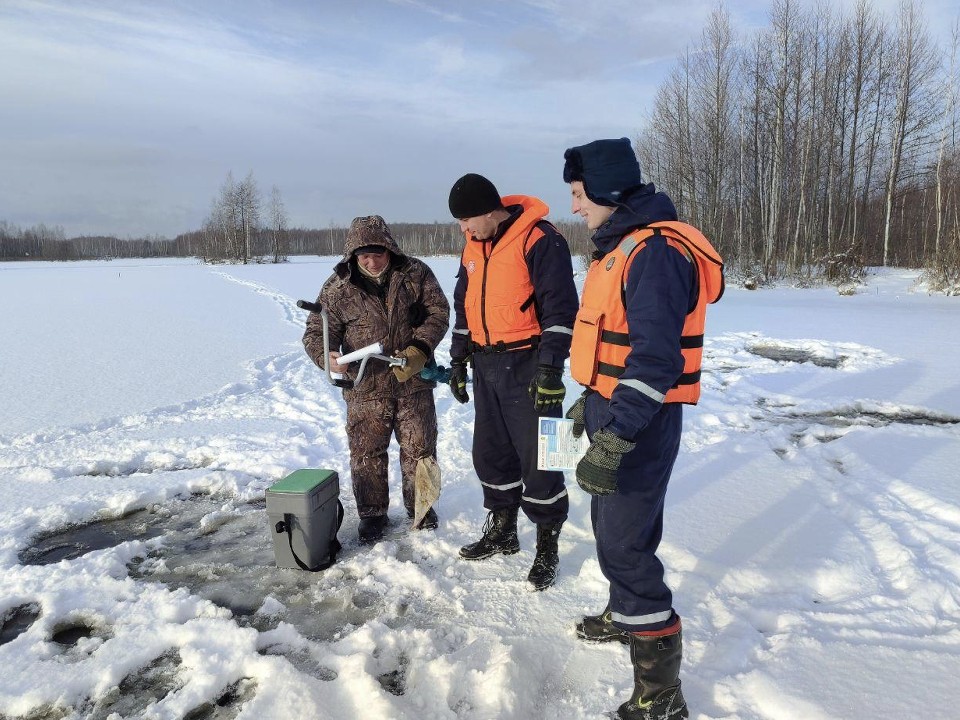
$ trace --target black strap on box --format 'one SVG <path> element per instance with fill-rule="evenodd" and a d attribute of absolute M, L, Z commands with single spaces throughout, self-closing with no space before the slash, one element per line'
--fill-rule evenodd
<path fill-rule="evenodd" d="M 338 540 L 335 533 L 330 545 L 330 551 L 326 562 L 323 562 L 312 568 L 306 565 L 298 556 L 293 548 L 292 539 L 292 514 L 286 513 L 283 521 L 278 521 L 275 527 L 276 533 L 282 533 L 286 532 L 291 553 L 298 566 L 303 570 L 310 572 L 318 572 L 326 569 L 333 565 L 336 561 L 336 557 L 342 546 Z M 337 533 L 342 525 L 344 515 L 344 510 L 342 504 L 338 498 L 337 503 L 338 514 L 337 527 Z"/>

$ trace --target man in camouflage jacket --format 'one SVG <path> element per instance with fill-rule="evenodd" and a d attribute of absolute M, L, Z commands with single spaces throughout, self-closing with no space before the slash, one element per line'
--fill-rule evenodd
<path fill-rule="evenodd" d="M 336 361 L 341 355 L 380 341 L 385 355 L 406 357 L 407 363 L 402 369 L 374 359 L 369 360 L 360 383 L 342 391 L 347 407 L 347 433 L 351 457 L 352 486 L 360 519 L 359 534 L 362 542 L 379 540 L 387 524 L 388 494 L 388 445 L 394 432 L 400 448 L 403 500 L 408 516 L 413 517 L 416 466 L 421 459 L 436 461 L 437 422 L 433 394 L 434 382 L 423 380 L 419 374 L 448 330 L 449 304 L 432 270 L 422 260 L 403 254 L 380 215 L 354 219 L 347 234 L 343 257 L 323 286 L 317 302 L 327 310 L 331 369 L 353 380 L 360 363 L 341 366 Z M 302 340 L 309 357 L 324 370 L 328 359 L 323 357 L 323 333 L 321 316 L 311 314 Z M 418 527 L 434 529 L 439 521 L 432 507 Z"/>

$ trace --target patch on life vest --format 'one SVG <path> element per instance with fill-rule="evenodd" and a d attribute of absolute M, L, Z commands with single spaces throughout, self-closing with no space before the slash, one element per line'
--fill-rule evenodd
<path fill-rule="evenodd" d="M 616 261 L 616 258 L 612 257 L 607 261 L 607 262 L 605 266 L 605 271 L 610 271 L 614 265 Z"/>
<path fill-rule="evenodd" d="M 476 266 L 475 261 L 472 260 L 468 262 L 467 266 L 467 270 L 468 274 L 472 274 L 476 271 Z"/>

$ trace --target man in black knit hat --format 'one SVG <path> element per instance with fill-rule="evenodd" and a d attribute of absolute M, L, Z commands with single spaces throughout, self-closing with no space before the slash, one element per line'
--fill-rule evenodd
<path fill-rule="evenodd" d="M 557 573 L 559 533 L 568 513 L 568 499 L 562 472 L 537 470 L 537 416 L 560 417 L 565 391 L 562 375 L 578 304 L 569 248 L 564 237 L 545 218 L 549 209 L 541 200 L 528 196 L 501 196 L 488 178 L 470 173 L 457 180 L 449 195 L 449 211 L 459 222 L 466 239 L 454 295 L 455 320 L 451 350 L 451 389 L 458 402 L 467 403 L 467 362 L 472 365 L 476 415 L 473 443 L 473 460 L 482 488 L 485 508 L 489 511 L 481 539 L 460 549 L 461 558 L 479 561 L 497 554 L 518 553 L 517 520 L 520 508 L 537 527 L 537 551 L 527 580 L 539 591 L 553 584 Z"/>

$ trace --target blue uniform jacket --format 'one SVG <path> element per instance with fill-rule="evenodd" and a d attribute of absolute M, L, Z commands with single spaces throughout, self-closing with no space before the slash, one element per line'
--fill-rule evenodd
<path fill-rule="evenodd" d="M 695 303 L 697 295 L 692 265 L 684 255 L 668 245 L 663 238 L 651 238 L 633 260 L 626 279 L 625 302 L 631 349 L 621 379 L 637 379 L 664 394 L 675 384 L 683 369 L 683 358 L 680 351 L 680 338 L 686 315 Z M 596 230 L 592 239 L 599 252 L 605 255 L 614 249 L 627 234 L 652 222 L 678 220 L 676 210 L 669 196 L 657 191 L 652 183 L 640 187 L 625 197 L 606 223 Z M 610 418 L 605 424 L 606 429 L 624 438 L 636 440 L 663 405 L 631 387 L 619 384 L 612 394 L 609 405 Z"/>

